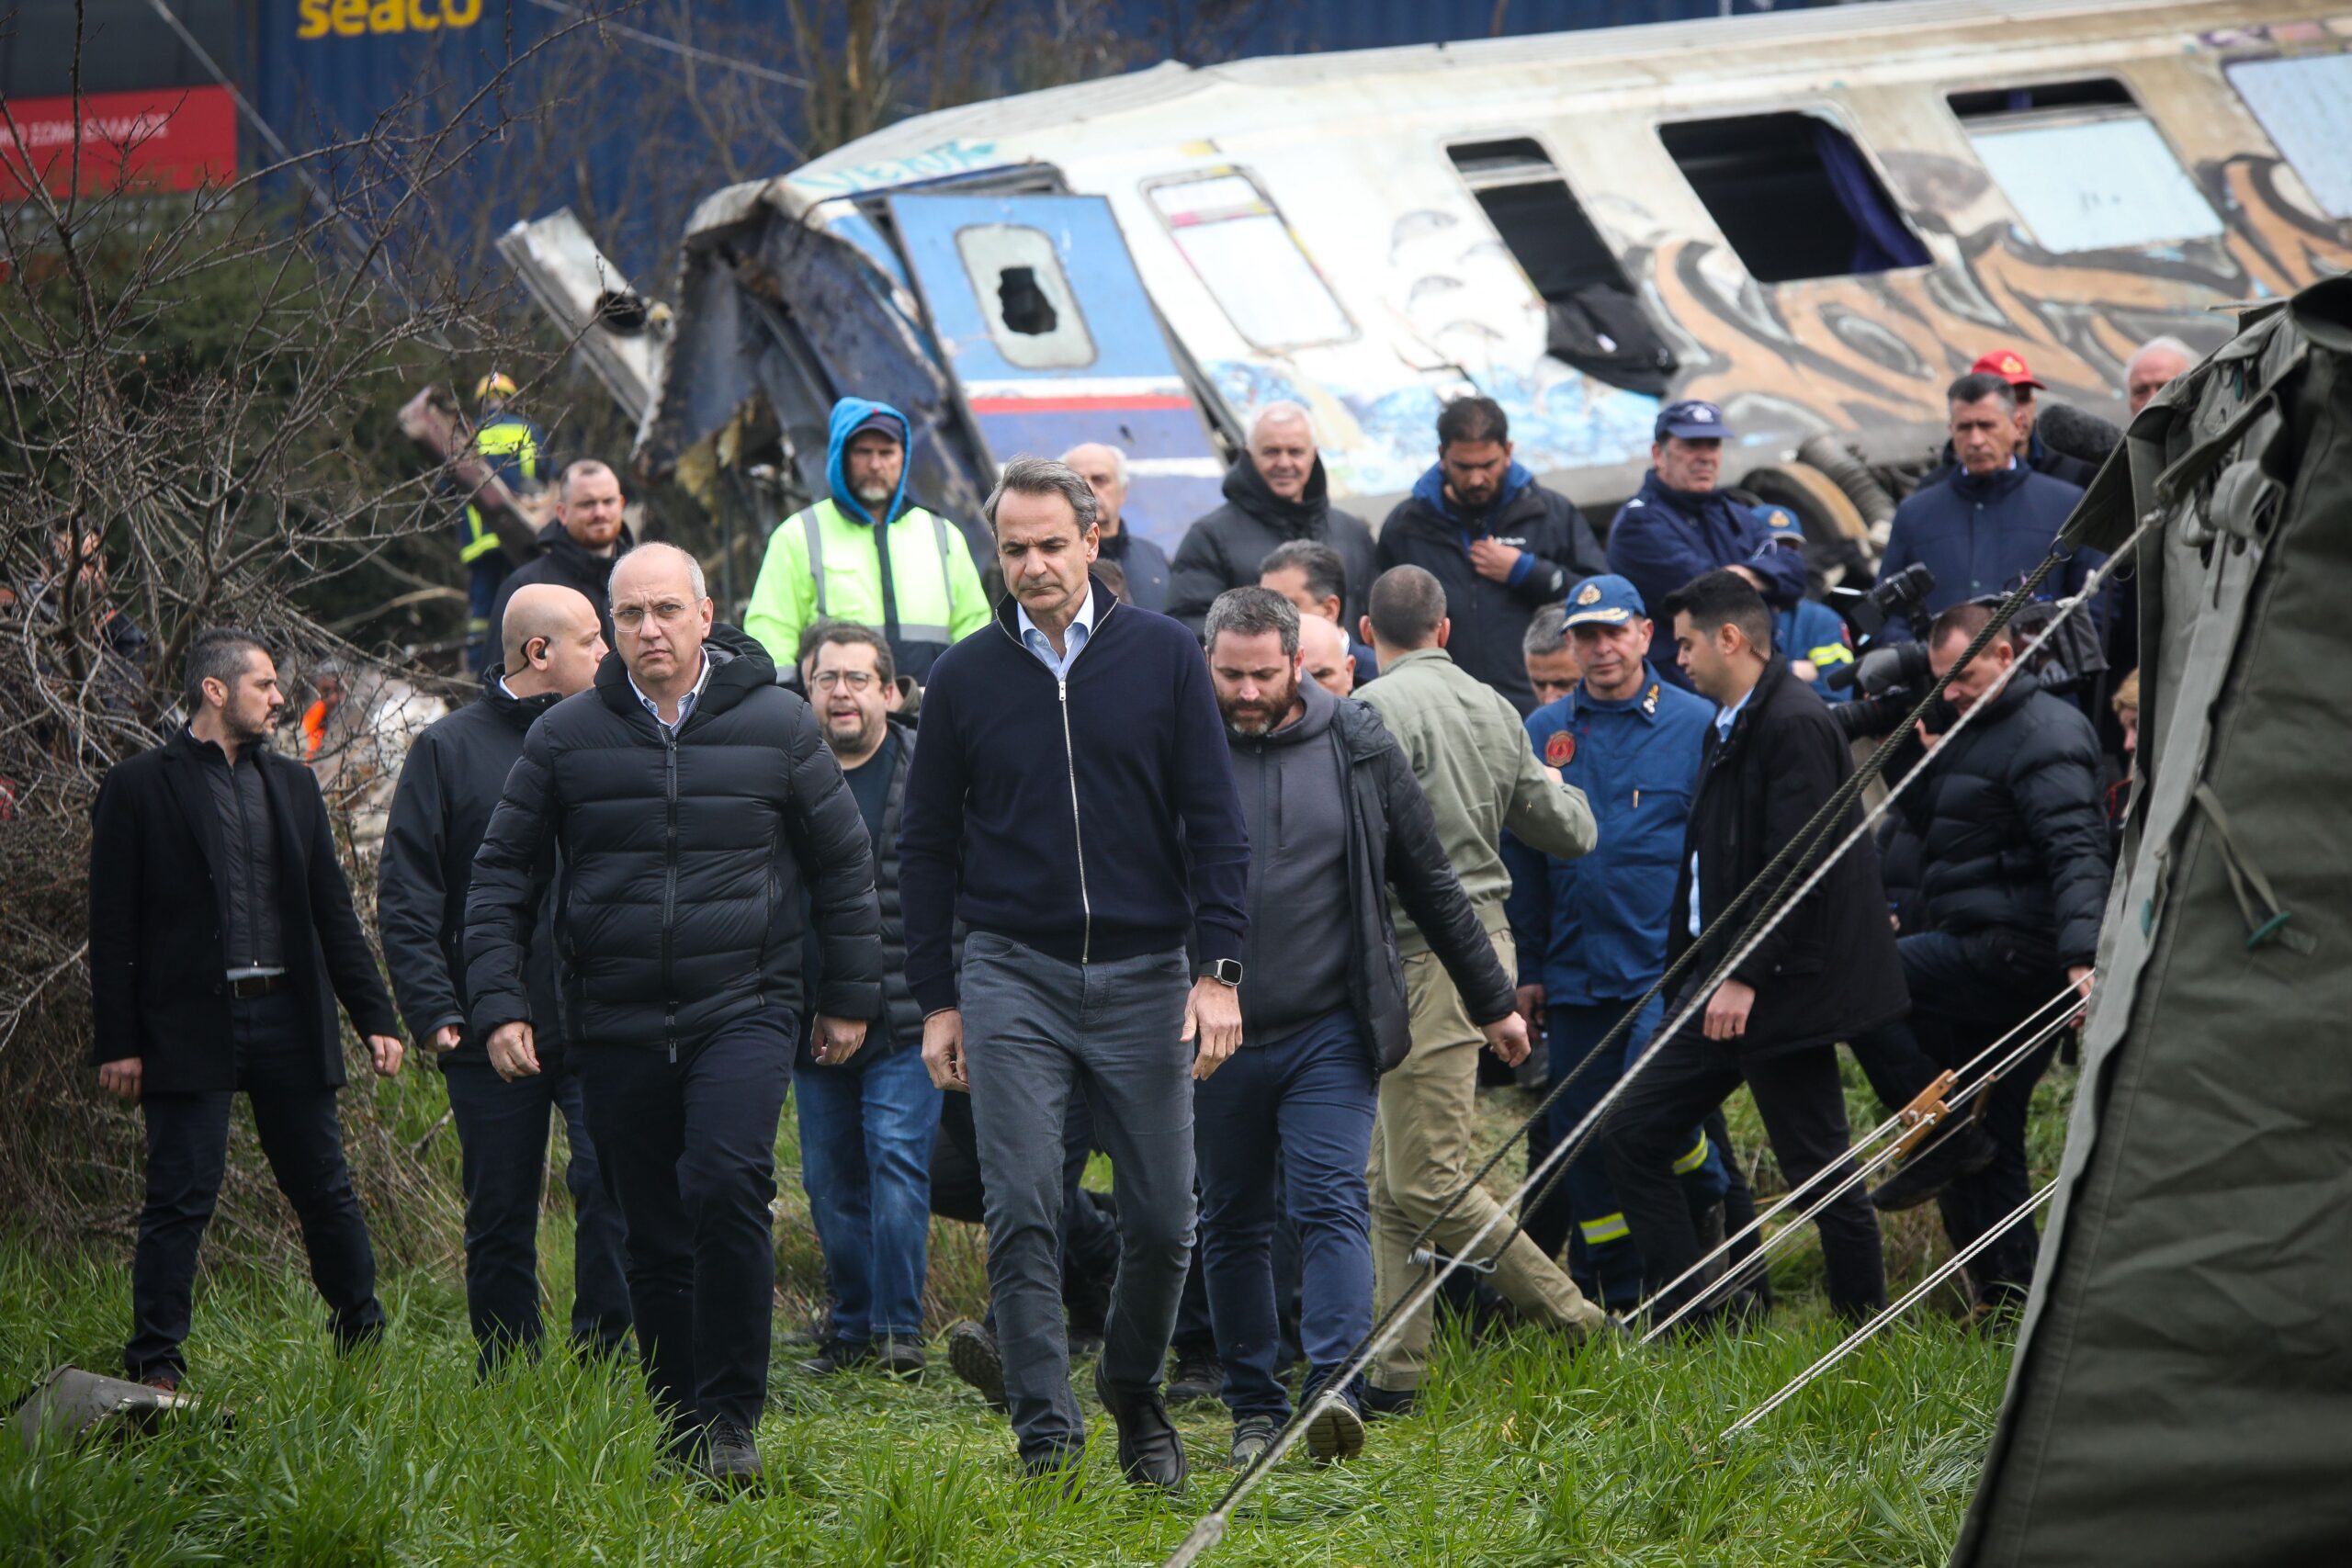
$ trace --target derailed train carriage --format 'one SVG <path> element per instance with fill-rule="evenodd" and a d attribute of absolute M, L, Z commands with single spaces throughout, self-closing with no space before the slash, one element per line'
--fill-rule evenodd
<path fill-rule="evenodd" d="M 2120 5 L 2073 0 L 1894 0 L 1891 3 L 1483 42 L 1156 69 L 911 118 L 780 177 L 718 191 L 695 214 L 672 301 L 653 310 L 617 282 L 569 214 L 516 228 L 503 247 L 640 423 L 638 466 L 765 525 L 823 485 L 825 410 L 846 391 L 896 403 L 915 423 L 914 491 L 969 519 L 1004 459 L 1102 439 L 1131 454 L 1130 525 L 1170 546 L 1218 497 L 1218 481 L 1255 409 L 1290 399 L 1315 412 L 1333 500 L 1376 520 L 1430 462 L 1440 402 L 1473 388 L 1506 407 L 1521 460 L 1599 517 L 1638 484 L 1660 401 L 1695 396 L 1721 402 L 1739 434 L 1725 477 L 1798 510 L 1812 530 L 1860 534 L 1943 439 L 1943 386 L 1992 346 L 2020 351 L 2056 399 L 2119 418 L 2122 363 L 2141 341 L 2169 333 L 2204 352 L 2229 337 L 2228 306 L 2276 299 L 2352 267 L 2352 17 L 2340 0 Z"/>

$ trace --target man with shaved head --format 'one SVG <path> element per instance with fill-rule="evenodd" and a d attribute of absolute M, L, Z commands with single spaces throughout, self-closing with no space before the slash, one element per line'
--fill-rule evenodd
<path fill-rule="evenodd" d="M 1222 484 L 1227 503 L 1192 524 L 1173 563 L 1167 611 L 1198 633 L 1214 599 L 1228 589 L 1260 583 L 1261 564 L 1272 551 L 1295 538 L 1329 544 L 1342 558 L 1347 592 L 1342 625 L 1352 626 L 1364 610 L 1364 593 L 1376 571 L 1372 531 L 1362 519 L 1330 505 L 1326 475 L 1306 409 L 1287 401 L 1266 405 L 1251 424 L 1249 447 L 1230 467 Z"/>
<path fill-rule="evenodd" d="M 585 457 L 565 467 L 559 483 L 555 516 L 539 533 L 537 556 L 506 576 L 489 618 L 489 636 L 492 648 L 510 648 L 502 626 L 514 596 L 529 584 L 552 584 L 571 588 L 595 605 L 608 647 L 615 632 L 605 612 L 607 581 L 615 561 L 636 542 L 624 520 L 626 500 L 617 476 L 606 463 Z M 515 669 L 509 653 L 507 669 Z"/>
<path fill-rule="evenodd" d="M 579 1089 L 556 1040 L 552 938 L 544 919 L 531 931 L 524 967 L 535 1015 L 548 1021 L 542 1075 L 509 1083 L 492 1069 L 480 1032 L 467 1028 L 462 939 L 466 897 L 474 860 L 499 795 L 534 721 L 566 697 L 589 687 L 606 651 L 595 606 L 571 587 L 526 583 L 509 596 L 502 626 L 503 658 L 483 672 L 480 700 L 428 727 L 410 749 L 393 799 L 379 867 L 379 934 L 395 996 L 413 1036 L 440 1061 L 462 1154 L 469 1314 L 478 1345 L 478 1370 L 485 1374 L 513 1350 L 535 1351 L 542 1338 L 536 1244 L 552 1111 L 563 1114 L 571 1154 L 565 1179 L 576 1207 L 572 1342 L 584 1350 L 607 1353 L 618 1348 L 630 1326 L 620 1212 L 604 1187 Z"/>
<path fill-rule="evenodd" d="M 1354 692 L 1357 662 L 1348 639 L 1336 622 L 1308 614 L 1300 617 L 1300 649 L 1305 674 L 1335 697 L 1347 697 Z"/>
<path fill-rule="evenodd" d="M 724 1485 L 752 1484 L 763 1472 L 753 1435 L 766 1395 L 773 1279 L 774 1145 L 796 1045 L 805 1028 L 818 1062 L 836 1066 L 854 1055 L 881 1003 L 883 960 L 872 857 L 862 815 L 807 703 L 783 686 L 763 647 L 736 627 L 715 625 L 700 562 L 673 546 L 649 543 L 621 558 L 609 579 L 618 657 L 602 661 L 592 688 L 559 704 L 530 728 L 484 837 L 468 899 L 465 953 L 470 1021 L 497 1072 L 512 1083 L 545 1074 L 545 1036 L 557 1021 L 530 993 L 529 940 L 553 880 L 565 1053 L 581 1079 L 588 1124 L 627 1222 L 628 1276 L 641 1359 L 675 1460 Z M 816 998 L 804 995 L 802 942 L 812 923 L 822 965 Z"/>
<path fill-rule="evenodd" d="M 1125 576 L 1127 601 L 1136 606 L 1158 612 L 1166 610 L 1171 569 L 1167 555 L 1156 542 L 1133 533 L 1125 525 L 1123 513 L 1128 491 L 1129 471 L 1126 456 L 1119 447 L 1101 443 L 1086 443 L 1069 449 L 1060 459 L 1087 481 L 1096 497 L 1101 544 L 1097 570 L 1105 561 L 1116 566 Z"/>

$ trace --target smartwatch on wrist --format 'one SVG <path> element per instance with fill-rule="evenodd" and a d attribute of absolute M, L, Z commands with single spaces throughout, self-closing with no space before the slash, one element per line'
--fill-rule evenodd
<path fill-rule="evenodd" d="M 1238 959 L 1219 959 L 1204 965 L 1201 977 L 1215 980 L 1229 987 L 1238 987 L 1243 978 L 1243 966 Z"/>

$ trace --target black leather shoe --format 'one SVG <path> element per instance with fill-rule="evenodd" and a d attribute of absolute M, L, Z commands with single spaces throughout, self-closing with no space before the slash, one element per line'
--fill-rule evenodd
<path fill-rule="evenodd" d="M 739 1489 L 756 1484 L 763 1475 L 763 1465 L 751 1429 L 725 1417 L 713 1418 L 707 1429 L 700 1468 L 706 1478 L 723 1488 Z"/>
<path fill-rule="evenodd" d="M 1183 1490 L 1188 1477 L 1188 1463 L 1182 1438 L 1171 1422 L 1158 1389 L 1140 1394 L 1122 1394 L 1110 1384 L 1099 1361 L 1093 1376 L 1098 1401 L 1112 1414 L 1118 1432 L 1118 1460 L 1123 1473 L 1135 1484 L 1150 1486 L 1172 1493 Z"/>
<path fill-rule="evenodd" d="M 1363 1414 L 1368 1419 L 1376 1420 L 1406 1416 L 1414 1413 L 1418 1401 L 1418 1391 L 1388 1391 L 1367 1383 L 1363 1392 Z"/>
<path fill-rule="evenodd" d="M 963 1320 L 951 1326 L 946 1337 L 946 1350 L 950 1368 L 961 1381 L 981 1393 L 989 1406 L 1001 1414 L 1009 1410 L 1001 1356 L 992 1331 L 978 1321 Z"/>
<path fill-rule="evenodd" d="M 1984 1170 L 1997 1155 L 1997 1147 L 1988 1134 L 1973 1120 L 1964 1120 L 1939 1135 L 1931 1134 L 1928 1143 L 1912 1155 L 1900 1168 L 1870 1194 L 1873 1207 L 1883 1213 L 1904 1211 L 1929 1201 L 1952 1182 Z"/>

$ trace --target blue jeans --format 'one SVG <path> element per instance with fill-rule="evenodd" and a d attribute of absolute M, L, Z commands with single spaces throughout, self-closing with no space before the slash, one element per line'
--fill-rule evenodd
<path fill-rule="evenodd" d="M 1377 1082 L 1370 1050 L 1351 1012 L 1340 1010 L 1278 1039 L 1244 1046 L 1194 1089 L 1196 1144 L 1203 1203 L 1202 1254 L 1220 1359 L 1226 1368 L 1225 1401 L 1236 1417 L 1261 1413 L 1287 1419 L 1291 1404 L 1275 1371 L 1279 1332 L 1272 1252 L 1279 1203 L 1297 1226 L 1303 1258 L 1302 1338 L 1312 1390 L 1338 1372 L 1373 1322 L 1374 1292 L 1367 1168 L 1377 1101 Z M 1360 1382 L 1345 1392 L 1359 1400 Z"/>
<path fill-rule="evenodd" d="M 1525 1230 L 1547 1256 L 1558 1257 L 1564 1240 L 1568 1245 L 1570 1275 L 1584 1292 L 1613 1310 L 1627 1311 L 1642 1299 L 1643 1266 L 1617 1198 L 1599 1137 L 1589 1136 L 1547 1201 L 1526 1216 Z M 1529 1138 L 1530 1169 L 1566 1138 L 1614 1085 L 1662 1022 L 1662 996 L 1644 1010 L 1612 1061 L 1594 1063 L 1555 1102 Z M 1584 1005 L 1547 1004 L 1547 1072 L 1555 1086 L 1585 1058 L 1623 1016 L 1629 1000 Z M 1723 1201 L 1726 1189 L 1725 1156 L 1696 1125 L 1675 1167 L 1694 1213 Z"/>
<path fill-rule="evenodd" d="M 655 1406 L 681 1438 L 718 1416 L 755 1427 L 766 1395 L 775 1270 L 772 1216 L 775 1141 L 793 1065 L 797 1020 L 786 1008 L 773 1007 L 724 1026 L 706 1040 L 682 1047 L 674 1063 L 659 1043 L 578 1045 L 569 1053 L 582 1083 L 591 1134 L 626 1220 L 628 1282 L 640 1357 Z"/>
<path fill-rule="evenodd" d="M 625 1261 L 625 1226 L 619 1206 L 607 1190 L 587 1126 L 579 1079 L 567 1058 L 559 1055 L 540 1074 L 509 1082 L 501 1078 L 484 1056 L 471 1052 L 446 1058 L 441 1065 L 461 1148 L 465 1213 L 466 1285 L 469 1320 L 478 1346 L 478 1369 L 486 1371 L 514 1348 L 536 1349 L 542 1338 L 537 1240 L 545 1177 L 551 1110 L 563 1116 L 571 1151 L 565 1176 L 575 1214 L 574 1298 L 570 1323 L 571 1338 L 583 1350 L 605 1354 L 619 1349 L 632 1323 Z"/>
<path fill-rule="evenodd" d="M 921 1340 L 930 1203 L 930 1161 L 942 1111 L 942 1092 L 932 1085 L 919 1049 L 910 1044 L 869 1056 L 863 1051 L 843 1066 L 804 1067 L 797 1082 L 802 1176 L 832 1292 L 831 1331 L 842 1339 L 863 1343 L 878 1336 Z"/>

